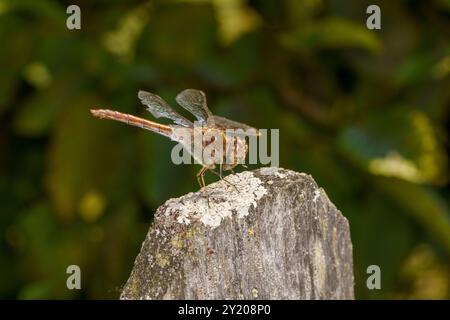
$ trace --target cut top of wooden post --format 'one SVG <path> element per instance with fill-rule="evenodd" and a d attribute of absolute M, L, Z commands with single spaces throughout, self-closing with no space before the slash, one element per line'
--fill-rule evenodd
<path fill-rule="evenodd" d="M 348 222 L 330 201 L 323 189 L 319 188 L 311 176 L 280 168 L 268 167 L 228 176 L 222 181 L 211 184 L 199 191 L 169 200 L 157 210 L 154 221 L 147 235 L 130 276 L 121 294 L 121 299 L 354 299 L 352 247 Z"/>

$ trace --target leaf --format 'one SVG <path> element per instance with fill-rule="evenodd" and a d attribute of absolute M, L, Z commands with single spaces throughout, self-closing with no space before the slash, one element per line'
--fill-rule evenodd
<path fill-rule="evenodd" d="M 140 174 L 136 177 L 137 179 L 139 190 L 145 201 L 149 206 L 155 208 L 162 204 L 167 198 L 179 196 L 185 191 L 194 191 L 198 186 L 195 177 L 189 178 L 188 175 L 189 169 L 200 168 L 200 165 L 188 164 L 175 165 L 171 160 L 171 152 L 176 143 L 166 138 L 147 131 L 139 131 L 138 136 L 139 149 L 138 156 L 138 166 Z"/>
<path fill-rule="evenodd" d="M 103 43 L 106 49 L 117 56 L 121 59 L 128 62 L 134 58 L 135 43 L 140 36 L 142 31 L 149 19 L 149 12 L 151 8 L 148 2 L 143 5 L 134 8 L 128 12 L 122 17 L 116 30 L 106 33 L 103 38 Z"/>
<path fill-rule="evenodd" d="M 386 296 L 397 289 L 396 279 L 398 275 L 398 270 L 417 240 L 414 225 L 390 198 L 377 190 L 367 190 L 363 187 L 359 195 L 346 203 L 340 208 L 348 219 L 351 230 L 355 271 L 355 288 L 359 297 L 363 299 L 376 299 Z M 382 290 L 368 290 L 366 284 L 368 275 L 366 271 L 369 265 L 378 265 L 382 271 Z"/>
<path fill-rule="evenodd" d="M 436 58 L 427 52 L 425 53 L 420 53 L 413 56 L 407 58 L 403 63 L 398 66 L 395 77 L 398 82 L 402 84 L 416 84 L 421 81 L 425 81 L 430 79 L 432 75 L 433 68 L 436 64 Z"/>
<path fill-rule="evenodd" d="M 36 17 L 42 21 L 51 23 L 56 24 L 64 23 L 65 28 L 65 21 L 67 17 L 64 6 L 55 1 L 49 0 L 42 0 L 38 2 L 31 0 L 14 0 L 7 4 L 11 6 L 6 7 L 8 11 L 25 12 L 31 13 Z"/>
<path fill-rule="evenodd" d="M 158 61 L 160 67 L 174 68 L 178 72 L 182 71 L 179 66 L 186 68 L 197 62 L 202 61 L 214 47 L 215 36 L 215 28 L 212 7 L 204 5 L 189 6 L 185 4 L 178 4 L 175 6 L 170 6 L 165 10 L 160 11 L 158 15 L 153 15 L 144 29 L 140 38 L 137 44 L 136 53 L 148 59 Z M 172 66 L 176 63 L 176 67 Z"/>
<path fill-rule="evenodd" d="M 261 63 L 262 63 L 261 54 L 258 42 L 258 38 L 252 35 L 248 35 L 236 43 L 225 52 L 220 57 L 213 55 L 199 62 L 197 66 L 199 75 L 207 82 L 211 85 L 214 85 L 226 87 L 236 87 L 249 80 L 262 68 Z"/>
<path fill-rule="evenodd" d="M 302 50 L 310 48 L 358 48 L 365 49 L 372 53 L 376 53 L 380 52 L 382 48 L 382 44 L 377 35 L 373 32 L 367 29 L 364 25 L 340 18 L 325 18 L 327 19 L 312 22 L 290 32 L 285 34 L 280 38 L 281 42 L 286 48 L 294 50 Z"/>
<path fill-rule="evenodd" d="M 45 281 L 38 281 L 40 282 L 35 282 L 27 285 L 23 288 L 21 290 L 18 295 L 18 299 L 21 300 L 30 300 L 51 299 L 52 297 L 52 289 L 49 283 Z"/>
<path fill-rule="evenodd" d="M 49 129 L 53 123 L 54 118 L 60 106 L 54 98 L 53 93 L 49 91 L 41 91 L 29 98 L 18 111 L 14 120 L 13 125 L 14 128 L 17 133 L 26 136 L 39 136 L 45 134 Z"/>
<path fill-rule="evenodd" d="M 81 84 L 79 79 L 70 77 L 60 76 L 58 81 L 52 81 L 51 85 L 47 88 L 34 91 L 34 94 L 30 95 L 20 107 L 13 121 L 13 126 L 16 132 L 25 136 L 41 136 L 48 133 L 48 131 L 55 123 L 57 115 L 67 109 L 73 100 L 79 99 L 76 96 L 81 93 Z"/>
<path fill-rule="evenodd" d="M 256 29 L 260 24 L 260 18 L 256 11 L 255 11 L 250 7 L 246 5 L 244 0 L 213 0 L 217 19 L 219 24 L 219 33 L 222 44 L 229 45 L 236 41 L 243 35 Z"/>
<path fill-rule="evenodd" d="M 447 178 L 447 159 L 444 147 L 428 117 L 422 112 L 408 110 L 404 108 L 388 111 L 383 114 L 374 113 L 367 115 L 365 120 L 359 125 L 348 127 L 341 132 L 338 138 L 338 146 L 343 153 L 355 163 L 373 174 L 378 175 L 396 177 L 407 181 L 419 183 L 434 183 L 439 184 L 445 182 Z"/>
<path fill-rule="evenodd" d="M 435 0 L 433 1 L 437 7 L 447 12 L 450 12 L 450 0 Z"/>
<path fill-rule="evenodd" d="M 120 132 L 120 124 L 94 119 L 89 112 L 89 108 L 96 105 L 103 105 L 94 98 L 85 96 L 74 100 L 66 106 L 65 113 L 58 119 L 51 144 L 48 150 L 48 168 L 46 172 L 46 183 L 52 200 L 59 216 L 64 219 L 72 219 L 77 210 L 83 207 L 80 201 L 94 190 L 96 197 L 103 198 L 102 193 L 118 192 L 118 185 L 123 185 L 121 179 L 129 173 L 127 159 L 131 155 L 127 150 L 122 148 L 127 145 L 118 143 L 121 139 L 114 136 L 113 125 L 116 133 Z M 112 198 L 120 202 L 120 198 L 116 197 Z"/>
<path fill-rule="evenodd" d="M 288 14 L 291 20 L 291 24 L 296 25 L 305 23 L 309 23 L 314 16 L 319 13 L 322 8 L 323 10 L 324 4 L 324 0 L 305 0 L 301 1 L 293 0 L 288 0 L 287 3 Z"/>
<path fill-rule="evenodd" d="M 405 209 L 405 212 L 409 214 L 427 231 L 429 235 L 438 241 L 447 251 L 450 255 L 450 211 L 444 200 L 434 191 L 428 187 L 426 187 L 400 180 L 385 178 L 380 178 L 375 181 L 377 188 L 381 190 L 401 207 Z"/>

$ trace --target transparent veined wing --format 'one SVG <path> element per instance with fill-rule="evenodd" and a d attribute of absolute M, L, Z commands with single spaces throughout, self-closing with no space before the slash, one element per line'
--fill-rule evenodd
<path fill-rule="evenodd" d="M 198 121 L 202 123 L 206 123 L 207 119 L 212 116 L 210 111 L 207 106 L 207 102 L 205 94 L 202 91 L 193 89 L 185 89 L 177 95 L 176 99 L 177 103 L 196 117 Z"/>
<path fill-rule="evenodd" d="M 214 115 L 212 115 L 210 120 L 211 120 L 215 127 L 225 130 L 229 129 L 232 130 L 241 129 L 245 131 L 246 135 L 259 136 L 260 134 L 259 130 L 245 124 L 235 121 L 230 120 L 226 118 Z"/>
<path fill-rule="evenodd" d="M 141 101 L 141 103 L 147 106 L 148 111 L 152 113 L 155 118 L 159 118 L 161 117 L 170 119 L 174 121 L 175 123 L 185 127 L 193 127 L 193 123 L 184 117 L 173 110 L 162 98 L 157 95 L 141 90 L 138 93 L 138 97 Z"/>

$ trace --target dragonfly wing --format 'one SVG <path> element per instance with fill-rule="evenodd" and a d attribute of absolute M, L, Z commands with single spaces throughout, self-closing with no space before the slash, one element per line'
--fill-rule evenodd
<path fill-rule="evenodd" d="M 202 91 L 193 89 L 185 89 L 177 95 L 176 100 L 178 104 L 191 113 L 202 123 L 205 123 L 208 118 L 212 116 L 210 111 L 207 106 L 207 102 L 205 94 Z"/>
<path fill-rule="evenodd" d="M 155 118 L 161 118 L 159 117 L 167 118 L 173 120 L 177 124 L 181 125 L 185 127 L 193 127 L 193 123 L 184 117 L 173 110 L 162 98 L 157 95 L 141 90 L 138 93 L 138 97 L 141 101 L 141 103 L 147 106 L 147 110 L 152 113 Z"/>
<path fill-rule="evenodd" d="M 215 127 L 225 130 L 229 129 L 233 130 L 240 129 L 244 130 L 247 136 L 248 135 L 259 136 L 260 132 L 256 129 L 252 127 L 242 123 L 235 121 L 233 121 L 223 117 L 213 115 L 211 118 L 212 122 L 214 123 Z"/>

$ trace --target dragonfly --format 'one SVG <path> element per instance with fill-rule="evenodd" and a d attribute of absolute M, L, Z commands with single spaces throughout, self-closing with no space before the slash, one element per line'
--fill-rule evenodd
<path fill-rule="evenodd" d="M 132 115 L 107 109 L 91 109 L 92 116 L 102 119 L 107 119 L 121 122 L 157 133 L 181 144 L 202 167 L 196 176 L 201 189 L 206 186 L 204 175 L 208 170 L 226 181 L 222 175 L 222 171 L 232 171 L 239 164 L 243 165 L 248 151 L 248 146 L 245 136 L 259 136 L 260 132 L 256 129 L 245 124 L 212 114 L 207 105 L 206 95 L 203 91 L 194 89 L 185 89 L 178 94 L 175 99 L 178 104 L 192 114 L 197 119 L 194 123 L 178 113 L 164 100 L 158 95 L 142 90 L 138 91 L 138 97 L 142 103 L 155 118 L 165 118 L 173 121 L 172 124 L 165 125 Z M 194 148 L 193 144 L 197 136 L 201 137 L 200 148 Z M 237 130 L 241 134 L 229 134 Z M 214 169 L 219 165 L 219 173 Z M 205 155 L 209 156 L 206 162 Z"/>

